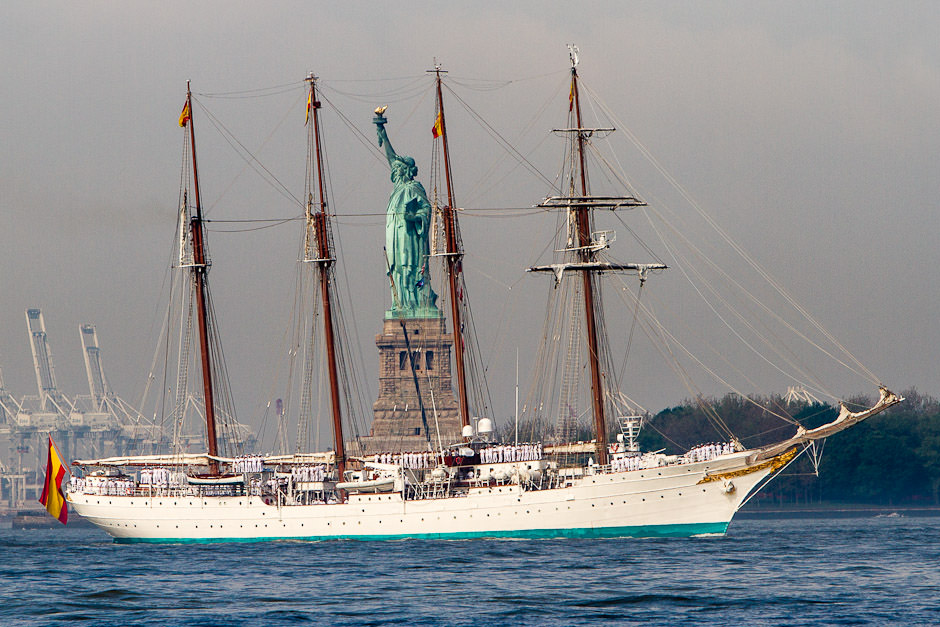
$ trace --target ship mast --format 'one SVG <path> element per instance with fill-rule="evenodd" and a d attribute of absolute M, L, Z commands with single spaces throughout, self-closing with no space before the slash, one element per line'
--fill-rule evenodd
<path fill-rule="evenodd" d="M 321 294 L 328 374 L 329 378 L 331 409 L 334 440 L 335 459 L 338 481 L 343 482 L 346 462 L 345 445 L 342 426 L 342 418 L 335 346 L 335 337 L 332 311 L 330 285 L 333 273 L 332 268 L 335 262 L 330 250 L 331 238 L 326 211 L 327 205 L 321 154 L 321 139 L 318 114 L 321 103 L 317 100 L 316 89 L 316 78 L 311 72 L 306 79 L 309 84 L 308 115 L 312 117 L 313 124 L 308 133 L 308 140 L 313 143 L 319 203 L 314 206 L 312 193 L 308 192 L 306 205 L 307 237 L 305 244 L 305 261 L 319 264 L 319 279 Z M 314 243 L 316 247 L 316 258 L 310 258 L 310 250 Z M 315 236 L 315 243 L 309 240 L 311 233 Z"/>
<path fill-rule="evenodd" d="M 458 282 L 463 254 L 460 245 L 452 182 L 447 134 L 443 103 L 441 74 L 445 73 L 438 64 L 435 68 L 438 114 L 435 125 L 435 132 L 439 132 L 442 141 L 444 169 L 447 193 L 447 204 L 441 208 L 445 241 L 445 256 L 450 297 L 451 318 L 457 375 L 458 403 L 462 428 L 470 424 L 466 377 L 465 348 L 462 327 Z"/>
<path fill-rule="evenodd" d="M 594 134 L 612 132 L 614 128 L 584 128 L 582 124 L 577 66 L 578 62 L 577 47 L 569 46 L 571 61 L 571 85 L 569 95 L 569 117 L 573 115 L 574 128 L 554 129 L 557 133 L 575 133 L 577 139 L 572 142 L 571 177 L 567 194 L 547 198 L 537 206 L 566 210 L 569 217 L 569 234 L 565 251 L 567 256 L 563 262 L 527 268 L 531 272 L 550 272 L 555 275 L 556 287 L 568 270 L 581 273 L 588 346 L 588 358 L 591 374 L 591 390 L 597 463 L 606 466 L 608 459 L 606 432 L 606 407 L 600 360 L 599 319 L 603 314 L 599 306 L 598 288 L 595 284 L 594 272 L 636 272 L 643 281 L 650 270 L 659 270 L 667 268 L 663 263 L 618 263 L 599 259 L 596 253 L 608 247 L 609 241 L 605 233 L 595 239 L 592 231 L 594 210 L 600 208 L 611 210 L 643 206 L 647 204 L 633 196 L 590 196 L 585 156 L 585 144 Z M 578 191 L 574 177 L 574 167 L 578 169 Z"/>
<path fill-rule="evenodd" d="M 589 353 L 588 357 L 590 366 L 597 463 L 602 466 L 607 464 L 606 418 L 605 413 L 604 391 L 602 386 L 599 355 L 597 323 L 595 308 L 595 289 L 592 271 L 586 268 L 582 273 L 584 306 Z M 571 82 L 571 103 L 574 110 L 577 136 L 576 147 L 580 178 L 580 189 L 582 198 L 588 198 L 587 176 L 584 152 L 585 133 L 582 124 L 578 84 L 577 63 L 577 55 L 572 53 Z M 593 261 L 595 251 L 592 246 L 591 229 L 591 206 L 582 204 L 570 207 L 574 211 L 577 235 L 578 257 L 582 263 L 589 263 Z"/>
<path fill-rule="evenodd" d="M 189 127 L 193 180 L 193 190 L 195 198 L 195 213 L 189 222 L 192 236 L 193 262 L 191 268 L 196 294 L 197 320 L 198 325 L 205 404 L 205 413 L 210 475 L 219 475 L 218 461 L 212 458 L 218 457 L 215 410 L 214 391 L 208 330 L 207 299 L 207 275 L 209 267 L 206 254 L 201 205 L 201 196 L 199 190 L 194 128 L 192 117 L 192 108 L 190 84 L 187 80 L 187 96 L 185 108 L 189 111 L 189 117 L 185 122 Z"/>

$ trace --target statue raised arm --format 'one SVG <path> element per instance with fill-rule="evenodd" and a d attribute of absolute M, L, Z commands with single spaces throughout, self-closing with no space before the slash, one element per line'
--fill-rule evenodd
<path fill-rule="evenodd" d="M 375 112 L 376 116 L 373 120 L 377 128 L 378 143 L 380 147 L 384 147 L 386 156 L 390 166 L 391 167 L 394 160 L 400 159 L 395 152 L 390 142 L 384 126 L 387 122 L 384 113 L 387 108 L 386 106 L 376 108 Z"/>
<path fill-rule="evenodd" d="M 418 171 L 413 158 L 397 154 L 390 143 L 385 127 L 387 120 L 384 116 L 385 106 L 375 110 L 376 116 L 372 121 L 376 124 L 379 145 L 384 148 L 391 172 L 391 180 L 394 184 L 387 208 L 386 233 L 386 246 L 385 250 L 393 299 L 392 307 L 386 314 L 387 318 L 398 317 L 418 318 L 437 317 L 441 315 L 435 304 L 437 296 L 431 288 L 428 258 L 430 253 L 429 244 L 431 207 L 422 184 L 414 179 Z"/>

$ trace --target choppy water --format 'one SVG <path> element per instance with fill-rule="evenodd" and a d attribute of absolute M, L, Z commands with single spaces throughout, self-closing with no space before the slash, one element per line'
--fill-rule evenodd
<path fill-rule="evenodd" d="M 654 625 L 940 625 L 940 518 L 920 517 L 734 521 L 726 537 L 680 539 L 403 541 L 178 545 L 118 545 L 94 529 L 0 530 L 0 625 L 266 625 L 574 625 L 597 624 Z"/>

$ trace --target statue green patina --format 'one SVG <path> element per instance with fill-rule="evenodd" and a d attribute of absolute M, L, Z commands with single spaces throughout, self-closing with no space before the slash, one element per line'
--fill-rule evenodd
<path fill-rule="evenodd" d="M 413 158 L 397 154 L 390 143 L 385 128 L 384 108 L 376 109 L 376 116 L 373 120 L 377 127 L 379 147 L 384 147 L 391 171 L 391 177 L 394 187 L 388 202 L 386 222 L 386 246 L 385 250 L 393 300 L 392 308 L 386 312 L 386 318 L 425 318 L 440 317 L 441 313 L 436 304 L 437 296 L 431 288 L 428 258 L 430 253 L 429 239 L 430 233 L 431 206 L 422 184 L 414 179 L 418 171 Z"/>

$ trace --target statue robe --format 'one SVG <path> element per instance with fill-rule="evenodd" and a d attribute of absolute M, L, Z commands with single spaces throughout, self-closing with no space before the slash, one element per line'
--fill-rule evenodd
<path fill-rule="evenodd" d="M 430 218 L 431 207 L 422 184 L 414 180 L 395 180 L 394 170 L 392 180 L 396 183 L 388 202 L 386 229 L 386 251 L 389 267 L 389 273 L 393 278 L 399 302 L 393 304 L 393 308 L 406 315 L 415 315 L 419 308 L 433 306 L 436 297 L 430 287 L 428 266 Z"/>

